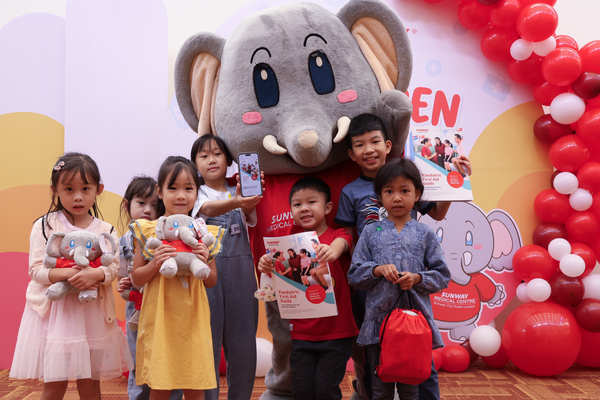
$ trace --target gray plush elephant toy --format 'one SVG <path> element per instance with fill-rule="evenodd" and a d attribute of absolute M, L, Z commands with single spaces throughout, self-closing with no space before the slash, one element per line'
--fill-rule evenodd
<path fill-rule="evenodd" d="M 268 192 L 257 206 L 259 221 L 250 234 L 255 260 L 264 255 L 263 237 L 289 235 L 292 228 L 287 192 L 279 189 L 276 185 L 288 187 L 303 174 L 319 174 L 331 187 L 336 209 L 340 188 L 354 179 L 341 163 L 349 161 L 347 144 L 345 138 L 351 119 L 363 113 L 373 113 L 383 119 L 390 140 L 394 145 L 390 157 L 400 157 L 409 131 L 412 105 L 406 93 L 412 73 L 412 54 L 406 30 L 397 15 L 389 6 L 378 0 L 350 0 L 334 14 L 313 3 L 296 3 L 272 7 L 252 15 L 243 20 L 226 39 L 209 32 L 201 32 L 189 38 L 178 53 L 175 69 L 175 92 L 181 112 L 190 127 L 200 135 L 213 134 L 222 137 L 232 154 L 254 151 L 259 153 Z M 274 399 L 292 395 L 292 372 L 289 363 L 291 344 L 289 321 L 281 319 L 276 302 L 265 303 L 269 331 L 273 336 L 272 368 L 265 377 L 266 392 L 261 399 Z M 360 397 L 367 398 L 363 388 Z"/>
<path fill-rule="evenodd" d="M 78 232 L 67 233 L 59 232 L 52 234 L 48 240 L 46 247 L 46 254 L 44 258 L 44 265 L 48 268 L 68 268 L 76 266 L 83 268 L 103 266 L 108 266 L 113 262 L 117 245 L 113 237 L 108 233 L 104 232 L 98 235 L 91 232 Z M 47 289 L 46 294 L 49 300 L 54 301 L 59 300 L 69 293 L 79 293 L 79 300 L 83 303 L 87 303 L 95 300 L 98 295 L 97 289 L 80 290 L 76 288 L 67 281 L 61 281 L 53 284 Z M 111 246 L 107 246 L 107 241 Z"/>
<path fill-rule="evenodd" d="M 215 237 L 209 232 L 203 219 L 195 219 L 189 216 L 182 214 L 175 214 L 167 217 L 161 216 L 157 223 L 155 231 L 157 237 L 149 239 L 146 244 L 148 249 L 155 249 L 160 245 L 164 243 L 177 248 L 177 255 L 169 259 L 163 263 L 159 271 L 164 277 L 171 278 L 177 275 L 183 276 L 192 275 L 201 281 L 209 277 L 210 269 L 207 264 L 201 261 L 191 250 L 197 246 L 200 239 L 208 247 L 215 243 Z"/>

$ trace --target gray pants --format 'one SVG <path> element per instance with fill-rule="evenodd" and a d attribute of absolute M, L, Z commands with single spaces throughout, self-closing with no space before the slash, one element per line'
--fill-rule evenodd
<path fill-rule="evenodd" d="M 419 394 L 418 385 L 412 385 L 395 382 L 388 383 L 381 381 L 378 376 L 371 374 L 372 400 L 394 400 L 394 390 L 397 389 L 400 400 L 419 400 Z M 370 371 L 375 371 L 376 363 L 379 358 L 379 344 L 369 345 L 364 347 L 369 368 Z"/>

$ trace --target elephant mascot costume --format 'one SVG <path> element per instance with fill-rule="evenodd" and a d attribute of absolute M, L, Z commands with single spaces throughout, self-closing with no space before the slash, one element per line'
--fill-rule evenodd
<path fill-rule="evenodd" d="M 250 233 L 255 261 L 265 253 L 263 237 L 294 234 L 288 199 L 289 191 L 294 182 L 306 174 L 317 175 L 331 186 L 334 209 L 328 216 L 328 225 L 332 227 L 341 188 L 359 176 L 358 166 L 349 160 L 345 137 L 351 119 L 362 113 L 372 113 L 382 117 L 393 145 L 391 157 L 400 157 L 408 134 L 412 105 L 406 94 L 412 71 L 412 54 L 406 30 L 395 12 L 379 0 L 350 0 L 336 15 L 312 3 L 297 3 L 273 7 L 248 17 L 240 23 L 227 39 L 205 31 L 190 37 L 179 52 L 175 68 L 175 87 L 178 104 L 186 121 L 199 135 L 212 134 L 221 137 L 233 155 L 243 152 L 258 152 L 265 177 L 265 196 L 257 207 L 259 221 Z M 268 327 L 273 336 L 273 366 L 265 378 L 267 390 L 262 398 L 287 398 L 292 392 L 289 358 L 291 343 L 288 321 L 280 318 L 276 302 L 266 303 Z M 355 364 L 358 373 L 361 365 Z"/>

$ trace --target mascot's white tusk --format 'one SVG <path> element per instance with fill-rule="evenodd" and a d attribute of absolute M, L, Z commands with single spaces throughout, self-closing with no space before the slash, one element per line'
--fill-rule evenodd
<path fill-rule="evenodd" d="M 333 140 L 334 143 L 338 143 L 344 139 L 348 132 L 349 125 L 351 121 L 349 117 L 345 116 L 344 116 L 340 118 L 339 117 L 337 124 L 338 129 L 338 133 L 337 134 Z"/>
<path fill-rule="evenodd" d="M 72 249 L 69 253 L 69 256 L 73 257 L 72 256 L 74 255 L 74 251 L 76 250 Z"/>
<path fill-rule="evenodd" d="M 263 139 L 263 145 L 266 150 L 273 154 L 278 155 L 282 155 L 287 153 L 287 150 L 277 144 L 277 139 L 272 135 L 266 135 Z"/>
<path fill-rule="evenodd" d="M 174 235 L 175 233 L 175 237 L 179 237 L 179 229 L 176 229 Z"/>
<path fill-rule="evenodd" d="M 87 249 L 85 254 L 87 259 L 88 256 L 89 258 L 89 252 Z"/>

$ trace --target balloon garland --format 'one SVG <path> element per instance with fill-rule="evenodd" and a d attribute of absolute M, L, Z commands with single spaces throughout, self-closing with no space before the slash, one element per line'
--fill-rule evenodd
<path fill-rule="evenodd" d="M 533 375 L 545 376 L 565 372 L 575 361 L 591 367 L 599 367 L 600 347 L 594 343 L 600 342 L 600 274 L 590 274 L 600 256 L 600 40 L 593 41 L 580 48 L 574 39 L 565 35 L 555 35 L 559 17 L 554 7 L 556 0 L 454 0 L 459 3 L 457 11 L 459 22 L 467 29 L 488 28 L 482 35 L 480 45 L 483 55 L 491 61 L 506 62 L 509 76 L 517 83 L 532 85 L 533 96 L 541 105 L 549 107 L 550 113 L 540 117 L 533 126 L 533 133 L 540 142 L 550 145 L 550 160 L 556 171 L 552 177 L 552 188 L 539 193 L 534 200 L 534 211 L 543 222 L 533 231 L 533 245 L 522 246 L 513 257 L 514 272 L 524 282 L 517 288 L 517 296 L 524 304 L 512 312 L 506 320 L 500 341 L 496 330 L 488 326 L 479 326 L 471 333 L 470 346 L 492 367 L 502 367 L 510 360 L 520 369 Z M 440 352 L 441 369 L 458 372 L 468 368 L 467 354 L 458 346 L 450 346 Z M 428 3 L 437 3 L 443 0 L 423 0 Z"/>

